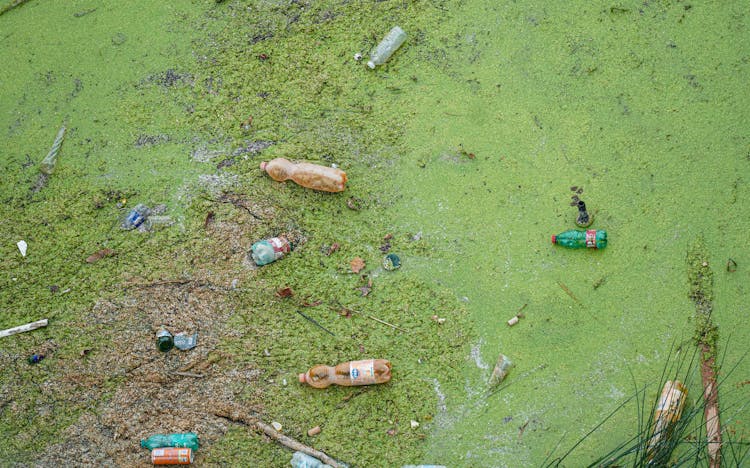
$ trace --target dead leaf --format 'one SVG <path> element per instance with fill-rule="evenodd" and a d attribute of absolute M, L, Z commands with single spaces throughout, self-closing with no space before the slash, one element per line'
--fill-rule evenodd
<path fill-rule="evenodd" d="M 116 253 L 112 249 L 106 248 L 101 250 L 100 250 L 88 257 L 86 260 L 87 263 L 94 263 L 100 260 L 105 257 L 113 256 Z"/>
<path fill-rule="evenodd" d="M 333 253 L 339 250 L 340 246 L 338 243 L 333 243 L 328 249 L 326 256 L 330 256 Z"/>
<path fill-rule="evenodd" d="M 314 307 L 319 305 L 322 304 L 323 301 L 319 300 L 317 300 L 313 302 L 306 302 L 302 303 L 302 306 L 305 307 Z"/>
<path fill-rule="evenodd" d="M 350 309 L 346 308 L 341 308 L 341 309 L 339 312 L 340 315 L 347 318 L 351 318 L 352 314 L 352 312 Z"/>
<path fill-rule="evenodd" d="M 389 233 L 387 234 L 383 237 L 384 242 L 385 241 L 387 241 L 393 238 L 393 235 L 391 233 Z"/>
<path fill-rule="evenodd" d="M 293 292 L 291 288 L 287 287 L 280 289 L 276 291 L 276 296 L 280 298 L 285 298 L 293 296 Z"/>
<path fill-rule="evenodd" d="M 351 271 L 354 273 L 359 273 L 365 267 L 365 263 L 363 259 L 359 257 L 355 257 L 350 263 Z"/>
<path fill-rule="evenodd" d="M 368 295 L 371 292 L 372 288 L 372 279 L 367 276 L 368 275 L 364 275 L 363 274 L 362 279 L 367 279 L 367 283 L 361 287 L 355 288 L 361 292 L 361 296 L 364 297 Z"/>

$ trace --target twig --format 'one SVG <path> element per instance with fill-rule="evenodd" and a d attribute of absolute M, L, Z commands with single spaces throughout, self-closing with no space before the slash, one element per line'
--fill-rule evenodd
<path fill-rule="evenodd" d="M 262 422 L 256 417 L 240 413 L 239 411 L 230 411 L 226 408 L 220 409 L 213 412 L 215 416 L 227 419 L 247 425 L 262 432 L 279 443 L 293 450 L 302 452 L 318 459 L 334 468 L 340 468 L 344 466 L 342 463 L 335 460 L 323 452 L 307 446 L 288 436 L 281 434 L 270 426 Z"/>
<path fill-rule="evenodd" d="M 335 336 L 335 334 L 321 325 L 315 320 L 298 310 L 295 311 L 304 318 L 320 328 L 333 336 Z"/>
<path fill-rule="evenodd" d="M 215 199 L 204 196 L 200 197 L 206 200 L 216 203 L 232 204 L 233 206 L 241 208 L 247 211 L 254 218 L 259 220 L 263 220 L 264 218 L 258 215 L 252 211 L 245 205 L 241 201 L 227 197 L 226 195 L 222 195 L 222 199 Z"/>
<path fill-rule="evenodd" d="M 202 378 L 205 376 L 203 374 L 199 374 L 187 372 L 182 372 L 176 371 L 172 373 L 175 375 L 187 377 Z"/>
<path fill-rule="evenodd" d="M 19 326 L 4 330 L 0 331 L 0 338 L 10 336 L 16 334 L 34 330 L 42 327 L 46 327 L 48 323 L 48 319 L 43 319 L 38 321 Z"/>
<path fill-rule="evenodd" d="M 403 332 L 408 333 L 408 331 L 382 320 L 370 315 L 365 316 L 375 321 L 391 327 L 395 329 Z"/>
<path fill-rule="evenodd" d="M 566 285 L 559 281 L 557 281 L 557 283 L 566 294 L 570 297 L 578 304 L 582 306 L 583 306 L 583 304 L 573 293 Z"/>
<path fill-rule="evenodd" d="M 1 9 L 0 10 L 0 15 L 1 15 L 11 10 L 16 7 L 21 5 L 27 1 L 29 0 L 15 0 Z"/>

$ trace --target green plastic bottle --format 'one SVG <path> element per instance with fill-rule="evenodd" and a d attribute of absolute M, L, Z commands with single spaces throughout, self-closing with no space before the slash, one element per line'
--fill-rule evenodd
<path fill-rule="evenodd" d="M 558 245 L 569 248 L 587 248 L 602 249 L 606 247 L 607 243 L 607 234 L 605 230 L 569 230 L 552 236 L 552 243 Z"/>
<path fill-rule="evenodd" d="M 151 450 L 157 448 L 169 447 L 190 448 L 194 451 L 197 451 L 199 447 L 199 439 L 197 434 L 190 432 L 186 433 L 174 433 L 166 435 L 162 434 L 155 434 L 146 439 L 140 441 L 141 447 L 146 448 Z"/>

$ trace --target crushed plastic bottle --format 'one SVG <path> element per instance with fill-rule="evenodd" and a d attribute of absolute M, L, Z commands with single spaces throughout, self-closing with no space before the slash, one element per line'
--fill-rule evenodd
<path fill-rule="evenodd" d="M 399 47 L 403 44 L 407 37 L 407 34 L 398 26 L 394 26 L 390 31 L 372 52 L 370 59 L 367 63 L 367 65 L 370 69 L 374 69 L 376 66 L 384 64 Z"/>
<path fill-rule="evenodd" d="M 284 236 L 279 236 L 277 237 L 271 238 L 256 242 L 251 247 L 251 257 L 257 266 L 263 266 L 283 258 L 287 254 L 294 249 L 294 245 Z"/>
<path fill-rule="evenodd" d="M 301 186 L 315 190 L 330 192 L 340 192 L 344 190 L 347 179 L 346 173 L 338 168 L 328 167 L 304 162 L 298 163 L 294 163 L 284 158 L 277 158 L 267 162 L 261 162 L 260 166 L 261 170 L 265 171 L 274 180 L 282 182 L 287 180 L 291 180 Z"/>
<path fill-rule="evenodd" d="M 121 225 L 122 229 L 131 230 L 139 227 L 143 225 L 148 222 L 148 218 L 150 214 L 150 210 L 147 205 L 142 204 L 138 204 L 127 214 L 123 221 Z M 149 224 L 145 224 L 144 227 L 148 227 Z"/>
<path fill-rule="evenodd" d="M 299 374 L 299 379 L 300 383 L 306 383 L 311 386 L 317 388 L 325 388 L 333 384 L 343 386 L 354 386 L 387 383 L 391 378 L 391 363 L 383 359 L 371 359 L 367 360 L 344 362 L 334 367 L 325 365 L 317 365 L 313 367 L 306 373 Z"/>
<path fill-rule="evenodd" d="M 196 347 L 197 343 L 198 333 L 194 333 L 193 335 L 188 335 L 184 333 L 179 333 L 173 337 L 174 346 L 181 350 L 188 350 Z"/>
<path fill-rule="evenodd" d="M 199 438 L 197 434 L 192 432 L 186 433 L 156 434 L 145 439 L 141 440 L 140 444 L 142 448 L 153 449 L 166 447 L 189 448 L 197 452 L 199 446 Z"/>
<path fill-rule="evenodd" d="M 291 466 L 295 468 L 331 468 L 331 465 L 325 464 L 316 458 L 299 451 L 296 451 L 293 456 L 290 462 Z"/>

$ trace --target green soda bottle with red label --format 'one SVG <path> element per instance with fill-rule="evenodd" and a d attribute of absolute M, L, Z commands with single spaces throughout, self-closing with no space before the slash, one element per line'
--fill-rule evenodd
<path fill-rule="evenodd" d="M 602 249 L 606 247 L 607 243 L 607 234 L 605 230 L 569 230 L 552 236 L 552 243 L 561 246 L 574 249 L 581 248 L 585 248 Z"/>

